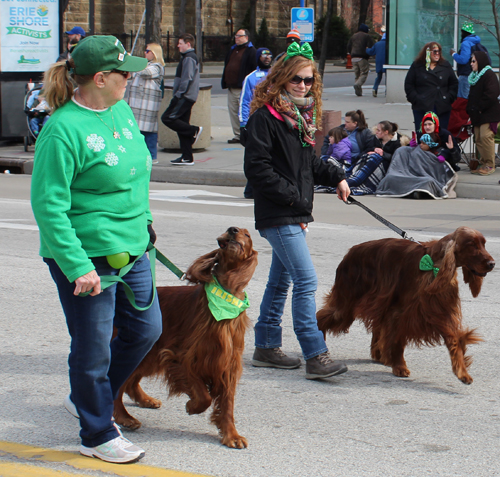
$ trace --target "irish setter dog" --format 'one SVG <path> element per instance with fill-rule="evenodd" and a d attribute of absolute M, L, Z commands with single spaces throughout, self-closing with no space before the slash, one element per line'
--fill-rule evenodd
<path fill-rule="evenodd" d="M 248 230 L 231 227 L 217 239 L 219 248 L 197 259 L 187 270 L 185 278 L 195 285 L 157 287 L 163 322 L 163 330 L 160 338 L 122 388 L 114 404 L 114 416 L 117 423 L 130 429 L 138 429 L 142 424 L 127 412 L 122 401 L 124 391 L 141 407 L 159 408 L 162 402 L 147 395 L 139 385 L 143 377 L 156 376 L 164 379 L 169 389 L 169 397 L 187 394 L 190 398 L 186 405 L 186 410 L 189 415 L 202 413 L 213 404 L 211 420 L 219 429 L 222 444 L 234 448 L 247 448 L 247 440 L 237 432 L 234 422 L 234 402 L 236 387 L 242 373 L 242 355 L 244 348 L 244 336 L 249 323 L 245 310 L 234 319 L 215 320 L 210 311 L 204 285 L 211 282 L 214 275 L 225 290 L 241 300 L 245 298 L 244 290 L 252 277 L 257 264 L 257 253 L 254 249 Z"/>
<path fill-rule="evenodd" d="M 407 377 L 411 375 L 404 358 L 405 347 L 409 344 L 434 346 L 444 341 L 450 354 L 453 372 L 465 385 L 474 381 L 467 371 L 473 359 L 465 356 L 467 345 L 482 341 L 475 331 L 463 328 L 457 273 L 457 268 L 462 267 L 464 281 L 468 284 L 474 298 L 480 293 L 483 279 L 495 266 L 495 262 L 485 248 L 485 237 L 479 232 L 467 227 L 461 227 L 439 240 L 434 240 L 420 244 L 403 239 L 384 239 L 362 243 L 351 248 L 337 268 L 334 286 L 326 297 L 324 306 L 317 314 L 318 325 L 325 335 L 329 332 L 335 335 L 348 332 L 355 319 L 361 319 L 368 331 L 372 331 L 371 358 L 391 367 L 394 376 Z M 425 254 L 429 254 L 439 271 L 435 277 L 433 271 L 422 271 L 419 267 L 420 261 Z"/>

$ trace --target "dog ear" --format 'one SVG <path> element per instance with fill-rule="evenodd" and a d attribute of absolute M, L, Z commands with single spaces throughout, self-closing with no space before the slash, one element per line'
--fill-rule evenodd
<path fill-rule="evenodd" d="M 464 282 L 469 285 L 471 293 L 474 298 L 478 296 L 481 290 L 482 285 L 483 281 L 483 277 L 478 276 L 474 274 L 466 267 L 462 267 Z"/>
<path fill-rule="evenodd" d="M 244 260 L 235 268 L 227 272 L 225 277 L 220 277 L 220 282 L 224 281 L 228 290 L 232 290 L 233 293 L 237 293 L 244 290 L 243 289 L 247 286 L 253 275 L 258 262 L 257 255 L 258 257 L 258 252 L 252 249 L 252 254 Z"/>
<path fill-rule="evenodd" d="M 444 289 L 448 288 L 455 276 L 456 272 L 455 250 L 456 242 L 455 240 L 450 240 L 446 245 L 444 256 L 439 267 L 439 271 L 433 281 L 427 288 L 427 293 L 434 294 L 441 293 Z"/>
<path fill-rule="evenodd" d="M 209 253 L 200 257 L 193 262 L 188 269 L 186 273 L 186 279 L 193 283 L 209 283 L 212 279 L 212 270 L 215 264 L 218 260 L 218 257 L 220 249 L 217 249 Z"/>

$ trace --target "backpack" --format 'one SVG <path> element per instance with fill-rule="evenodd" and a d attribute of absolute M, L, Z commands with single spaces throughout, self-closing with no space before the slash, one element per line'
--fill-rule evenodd
<path fill-rule="evenodd" d="M 471 54 L 475 52 L 476 51 L 481 51 L 486 53 L 491 65 L 491 58 L 487 49 L 487 48 L 480 43 L 479 43 L 471 47 Z"/>

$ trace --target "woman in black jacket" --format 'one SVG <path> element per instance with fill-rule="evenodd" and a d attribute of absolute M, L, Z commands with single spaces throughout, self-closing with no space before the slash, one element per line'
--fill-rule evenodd
<path fill-rule="evenodd" d="M 441 45 L 436 42 L 430 42 L 423 47 L 410 68 L 405 79 L 405 91 L 407 99 L 411 103 L 414 117 L 415 129 L 419 128 L 424 114 L 429 111 L 433 111 L 438 115 L 442 129 L 447 129 L 451 110 L 451 106 L 457 97 L 458 89 L 458 81 L 450 63 L 443 58 Z"/>
<path fill-rule="evenodd" d="M 287 48 L 287 54 L 275 64 L 264 81 L 257 85 L 251 107 L 251 115 L 247 125 L 248 137 L 246 143 L 244 165 L 245 174 L 254 191 L 256 229 L 272 246 L 272 261 L 267 285 L 260 308 L 260 314 L 255 329 L 255 349 L 252 364 L 256 366 L 292 369 L 300 366 L 300 359 L 288 357 L 281 351 L 282 341 L 281 321 L 289 285 L 293 281 L 292 312 L 294 329 L 306 361 L 306 379 L 324 378 L 345 372 L 347 368 L 344 363 L 335 362 L 330 358 L 323 334 L 317 328 L 315 294 L 317 286 L 317 278 L 305 238 L 308 223 L 312 221 L 313 188 L 315 183 L 337 186 L 339 198 L 345 201 L 349 193 L 343 170 L 315 156 L 313 148 L 316 128 L 320 125 L 322 84 L 313 59 L 312 50 L 307 42 L 302 46 L 294 43 Z"/>
<path fill-rule="evenodd" d="M 495 171 L 495 143 L 494 139 L 500 120 L 500 105 L 498 99 L 500 92 L 500 86 L 496 75 L 491 68 L 490 61 L 487 54 L 481 51 L 477 51 L 472 54 L 471 61 L 472 72 L 469 76 L 470 89 L 467 110 L 474 128 L 474 133 L 477 149 L 480 155 L 480 167 L 475 170 L 471 170 L 471 173 L 476 173 L 482 175 L 489 175 Z"/>

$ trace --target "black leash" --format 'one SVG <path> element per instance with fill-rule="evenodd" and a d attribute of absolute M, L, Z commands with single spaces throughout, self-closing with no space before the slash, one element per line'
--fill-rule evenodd
<path fill-rule="evenodd" d="M 410 237 L 409 237 L 407 233 L 401 229 L 385 219 L 373 211 L 363 204 L 359 202 L 350 196 L 349 196 L 345 202 L 345 203 L 349 205 L 353 204 L 358 206 L 362 208 L 379 221 L 398 234 L 403 238 L 420 244 L 421 243 Z"/>

